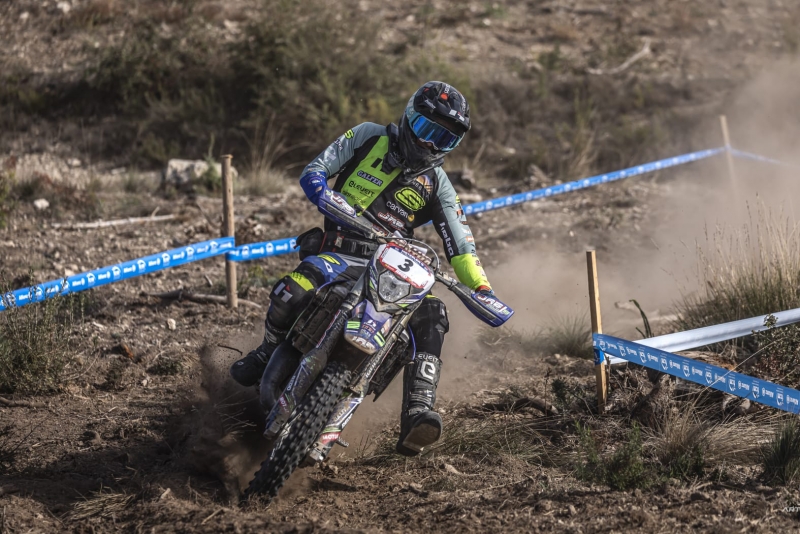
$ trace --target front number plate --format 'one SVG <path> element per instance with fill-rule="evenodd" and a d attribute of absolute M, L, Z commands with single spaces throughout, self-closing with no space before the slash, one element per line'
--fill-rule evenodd
<path fill-rule="evenodd" d="M 433 276 L 432 272 L 418 260 L 407 254 L 399 248 L 389 245 L 385 249 L 379 258 L 380 263 L 395 274 L 395 275 L 409 283 L 416 288 L 420 289 L 425 288 L 432 284 Z"/>

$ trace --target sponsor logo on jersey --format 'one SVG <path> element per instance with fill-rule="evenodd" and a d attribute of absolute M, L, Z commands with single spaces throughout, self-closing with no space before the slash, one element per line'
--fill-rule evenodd
<path fill-rule="evenodd" d="M 423 208 L 426 203 L 422 196 L 416 191 L 410 187 L 406 187 L 394 193 L 394 195 L 397 201 L 408 208 L 412 211 L 417 211 Z"/>
<path fill-rule="evenodd" d="M 387 223 L 396 229 L 401 230 L 405 228 L 405 224 L 399 219 L 393 215 L 385 212 L 381 212 L 376 216 L 381 220 Z"/>
<path fill-rule="evenodd" d="M 440 232 L 442 237 L 449 256 L 452 257 L 454 254 L 451 237 L 447 230 L 446 223 L 442 222 L 438 224 L 440 224 Z"/>
<path fill-rule="evenodd" d="M 411 214 L 400 206 L 390 200 L 386 202 L 386 206 L 398 214 L 402 217 L 407 219 L 411 221 L 414 218 L 409 218 Z"/>
<path fill-rule="evenodd" d="M 383 186 L 383 181 L 376 177 L 361 170 L 357 171 L 357 176 L 374 184 L 378 186 Z"/>
<path fill-rule="evenodd" d="M 428 175 L 421 175 L 416 177 L 414 181 L 410 184 L 419 192 L 420 192 L 425 199 L 428 199 L 433 191 L 433 183 L 431 179 Z"/>
<path fill-rule="evenodd" d="M 344 135 L 346 139 L 351 139 L 354 137 L 354 133 L 352 129 L 348 130 L 347 130 Z"/>
<path fill-rule="evenodd" d="M 376 193 L 368 188 L 360 184 L 359 184 L 352 180 L 348 181 L 348 187 L 352 188 L 369 197 L 371 197 Z"/>

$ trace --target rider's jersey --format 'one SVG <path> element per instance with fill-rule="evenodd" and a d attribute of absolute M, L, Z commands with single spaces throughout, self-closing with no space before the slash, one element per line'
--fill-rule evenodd
<path fill-rule="evenodd" d="M 447 257 L 460 281 L 472 289 L 490 285 L 476 253 L 473 236 L 467 224 L 460 200 L 448 177 L 440 166 L 401 183 L 397 179 L 404 170 L 387 166 L 384 162 L 390 150 L 390 139 L 386 127 L 371 123 L 362 123 L 338 138 L 306 167 L 301 176 L 317 172 L 325 173 L 327 177 L 336 179 L 333 189 L 341 193 L 351 205 L 359 205 L 392 229 L 407 237 L 412 237 L 414 229 L 431 221 L 442 240 Z M 324 226 L 327 231 L 337 231 L 337 224 L 327 219 Z"/>

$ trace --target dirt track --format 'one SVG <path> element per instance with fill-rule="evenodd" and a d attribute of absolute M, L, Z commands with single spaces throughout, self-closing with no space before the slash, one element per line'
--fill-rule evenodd
<path fill-rule="evenodd" d="M 238 493 L 260 461 L 259 416 L 249 393 L 227 379 L 227 365 L 257 343 L 272 282 L 295 266 L 294 255 L 239 266 L 242 296 L 262 306 L 231 311 L 222 306 L 159 299 L 150 295 L 180 288 L 221 295 L 224 281 L 223 261 L 212 259 L 85 293 L 86 319 L 73 331 L 77 344 L 64 392 L 51 396 L 14 398 L 34 406 L 0 407 L 0 532 L 371 532 L 375 531 L 520 532 L 800 532 L 800 514 L 782 510 L 800 503 L 799 488 L 765 487 L 757 467 L 732 461 L 691 480 L 660 480 L 644 490 L 612 491 L 605 485 L 582 481 L 575 471 L 581 449 L 573 419 L 592 426 L 603 453 L 622 448 L 634 408 L 653 386 L 635 372 L 615 377 L 618 407 L 607 419 L 596 419 L 580 406 L 547 418 L 532 408 L 513 413 L 486 410 L 484 405 L 530 394 L 551 399 L 555 379 L 592 391 L 592 366 L 585 360 L 530 350 L 522 334 L 540 329 L 557 317 L 586 315 L 584 249 L 597 248 L 606 332 L 634 336 L 640 315 L 613 305 L 636 298 L 659 329 L 680 291 L 696 289 L 694 242 L 717 222 L 738 222 L 756 190 L 770 207 L 798 194 L 797 179 L 740 162 L 740 198 L 731 197 L 723 160 L 719 159 L 486 214 L 470 220 L 482 260 L 501 297 L 518 311 L 509 328 L 492 337 L 445 292 L 452 325 L 445 351 L 440 407 L 450 431 L 447 451 L 410 462 L 381 454 L 396 436 L 399 398 L 396 383 L 378 403 L 363 406 L 344 436 L 352 446 L 322 469 L 300 470 L 272 506 L 237 506 Z M 397 40 L 424 20 L 429 46 L 491 78 L 493 65 L 508 67 L 508 87 L 529 90 L 549 54 L 559 56 L 563 70 L 552 74 L 564 95 L 589 85 L 608 97 L 594 104 L 630 113 L 630 128 L 611 132 L 601 123 L 596 131 L 607 164 L 635 156 L 637 125 L 666 117 L 675 129 L 668 145 L 696 149 L 720 145 L 716 113 L 729 112 L 736 142 L 775 157 L 796 157 L 796 125 L 785 123 L 796 97 L 792 66 L 763 67 L 789 55 L 792 28 L 782 26 L 789 3 L 729 1 L 721 4 L 605 2 L 602 6 L 501 1 L 499 7 L 417 2 L 405 11 L 388 7 L 374 13 L 392 22 Z M 0 232 L 0 269 L 14 287 L 22 287 L 29 269 L 40 282 L 217 236 L 221 225 L 219 198 L 158 195 L 148 175 L 128 193 L 111 161 L 77 167 L 66 164 L 80 142 L 109 126 L 87 127 L 35 122 L 23 132 L 4 132 L 1 145 L 19 158 L 19 177 L 48 172 L 58 184 L 48 194 L 61 200 L 43 213 L 21 203 Z M 77 66 L 61 64 L 65 56 L 80 64 L 83 32 L 57 32 L 59 12 L 16 1 L 8 6 L 0 33 L 17 61 L 39 73 L 55 71 L 68 78 Z M 295 185 L 286 194 L 237 198 L 237 243 L 293 236 L 320 221 Z M 548 440 L 532 458 L 456 448 L 459 435 L 494 423 L 532 426 Z M 574 155 L 574 173 L 591 168 L 562 133 L 562 121 L 579 121 L 568 97 L 566 107 L 541 110 L 535 132 L 559 141 L 565 161 Z M 54 230 L 52 222 L 151 214 L 176 214 L 177 218 L 163 225 L 90 230 Z M 478 192 L 484 198 L 553 183 L 555 178 L 533 174 L 525 182 L 509 180 L 478 164 Z M 488 149 L 502 165 L 532 149 L 528 136 L 499 140 Z M 645 36 L 652 40 L 652 54 L 618 76 L 586 75 L 586 68 L 613 69 L 638 50 Z M 85 184 L 99 176 L 100 190 L 74 190 L 60 181 Z M 167 360 L 176 374 L 158 374 L 153 370 Z M 629 98 L 628 87 L 642 87 L 641 101 Z M 746 442 L 757 443 L 763 429 L 753 429 Z M 118 27 L 97 39 L 119 39 Z M 12 156 L 2 154 L 0 168 L 9 168 Z M 14 22 L 30 10 L 29 25 Z M 484 120 L 499 116 L 484 109 Z M 419 236 L 437 241 L 429 230 Z M 472 153 L 464 161 L 479 164 Z"/>
<path fill-rule="evenodd" d="M 234 313 L 221 306 L 179 302 L 163 303 L 145 294 L 183 287 L 211 292 L 223 278 L 222 262 L 210 260 L 101 289 L 90 295 L 90 313 L 83 326 L 83 338 L 95 338 L 69 370 L 77 376 L 62 395 L 31 399 L 43 408 L 0 408 L 3 423 L 11 424 L 10 440 L 21 443 L 12 467 L 2 478 L 4 521 L 9 532 L 40 531 L 222 532 L 349 530 L 403 530 L 483 531 L 489 529 L 595 532 L 605 531 L 676 532 L 689 528 L 722 531 L 759 531 L 763 525 L 782 532 L 795 527 L 793 516 L 780 511 L 797 496 L 794 491 L 763 487 L 750 468 L 735 469 L 726 481 L 667 484 L 642 492 L 617 492 L 576 481 L 566 469 L 536 467 L 510 457 L 440 454 L 418 461 L 376 460 L 368 445 L 390 441 L 399 398 L 391 392 L 358 415 L 346 437 L 353 444 L 346 457 L 335 459 L 328 468 L 300 471 L 270 509 L 236 508 L 235 494 L 258 463 L 257 414 L 246 401 L 253 395 L 232 385 L 226 377 L 227 365 L 242 351 L 256 343 L 263 311 L 245 307 Z M 583 301 L 582 249 L 598 245 L 602 269 L 610 275 L 626 264 L 615 252 L 625 247 L 654 250 L 660 226 L 646 206 L 669 202 L 678 183 L 665 174 L 660 180 L 622 182 L 510 210 L 486 214 L 472 224 L 499 290 L 518 311 L 519 330 L 558 311 L 559 306 L 531 307 L 532 297 Z M 586 362 L 554 357 L 534 357 L 513 346 L 495 353 L 490 345 L 475 344 L 473 320 L 445 295 L 451 310 L 452 329 L 446 353 L 441 405 L 451 425 L 470 425 L 470 406 L 515 386 L 547 391 L 543 378 L 548 372 L 591 385 L 591 366 Z M 148 201 L 181 215 L 181 221 L 157 228 L 55 232 L 31 212 L 15 220 L 15 237 L 27 247 L 6 248 L 7 257 L 39 263 L 39 274 L 55 275 L 63 258 L 98 257 L 121 260 L 165 246 L 212 237 L 213 228 L 190 202 L 165 203 L 152 196 Z M 240 226 L 256 228 L 259 219 L 282 220 L 285 210 L 305 209 L 299 195 L 239 202 L 237 209 L 249 222 Z M 175 376 L 159 376 L 146 372 L 160 357 L 180 360 L 183 370 Z M 550 281 L 523 287 L 502 273 L 527 273 Z M 267 262 L 268 279 L 293 267 L 293 257 Z M 270 226 L 261 239 L 284 236 L 299 229 L 288 224 Z M 246 296 L 266 306 L 267 289 L 255 287 Z M 633 289 L 613 281 L 606 286 L 609 303 L 617 292 Z M 110 384 L 109 369 L 122 360 L 122 376 Z M 219 200 L 198 200 L 206 213 L 214 213 Z M 689 174 L 713 171 L 721 162 L 707 162 Z M 607 319 L 623 326 L 626 312 L 615 311 Z M 613 242 L 603 237 L 609 220 L 617 230 Z M 563 429 L 572 423 L 557 418 L 548 424 Z M 122 355 L 121 342 L 131 349 L 132 359 Z M 102 494 L 111 495 L 105 509 L 99 505 Z M 168 317 L 177 321 L 175 332 L 166 327 Z M 645 274 L 631 272 L 627 285 Z M 223 437 L 236 430 L 240 438 Z"/>

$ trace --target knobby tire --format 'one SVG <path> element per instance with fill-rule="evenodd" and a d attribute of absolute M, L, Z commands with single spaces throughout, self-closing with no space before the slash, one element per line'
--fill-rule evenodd
<path fill-rule="evenodd" d="M 321 432 L 337 403 L 349 378 L 349 372 L 341 363 L 330 363 L 324 370 L 298 406 L 296 415 L 289 421 L 290 428 L 287 433 L 279 438 L 268 459 L 263 462 L 244 494 L 244 500 L 259 494 L 266 494 L 270 499 L 276 496 L 279 490 L 304 458 L 308 449 Z"/>

